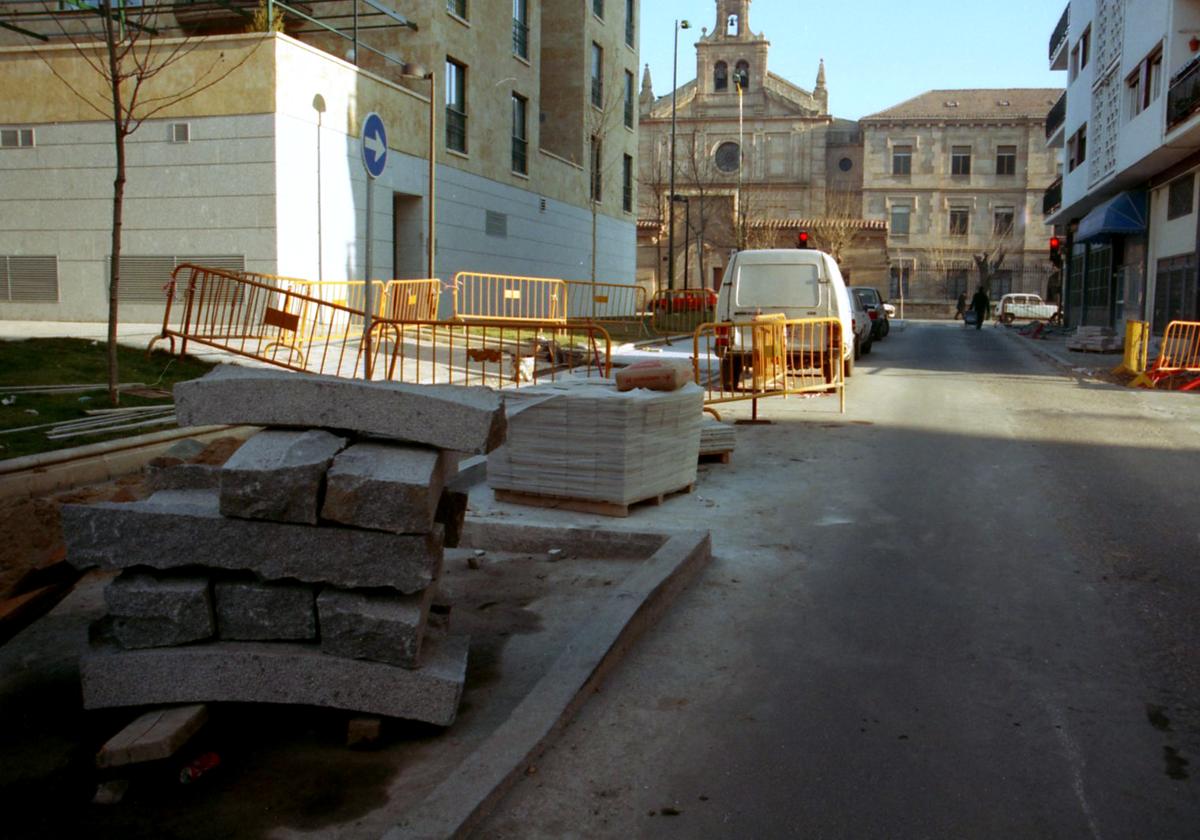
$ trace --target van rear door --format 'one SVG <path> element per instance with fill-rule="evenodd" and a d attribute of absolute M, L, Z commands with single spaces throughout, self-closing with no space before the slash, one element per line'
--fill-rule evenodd
<path fill-rule="evenodd" d="M 734 281 L 732 314 L 735 320 L 759 314 L 781 313 L 790 318 L 816 317 L 821 309 L 824 284 L 820 283 L 818 277 L 819 267 L 812 263 L 748 262 L 739 263 Z"/>

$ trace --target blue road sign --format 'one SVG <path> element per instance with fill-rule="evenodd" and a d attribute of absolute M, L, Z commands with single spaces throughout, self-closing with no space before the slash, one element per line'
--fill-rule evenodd
<path fill-rule="evenodd" d="M 386 131 L 381 117 L 376 112 L 371 112 L 365 118 L 362 124 L 361 137 L 362 158 L 365 170 L 371 178 L 378 178 L 384 171 L 387 159 L 387 142 Z"/>

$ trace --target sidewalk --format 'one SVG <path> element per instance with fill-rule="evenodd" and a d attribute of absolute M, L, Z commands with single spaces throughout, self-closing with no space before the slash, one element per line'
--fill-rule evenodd
<path fill-rule="evenodd" d="M 1077 375 L 1119 385 L 1126 385 L 1133 377 L 1112 373 L 1124 361 L 1122 352 L 1101 353 L 1069 350 L 1064 345 L 1074 331 L 1062 328 L 1047 328 L 1035 339 L 1020 333 L 1025 324 L 1008 327 L 996 324 L 995 328 L 1004 332 L 1039 355 Z"/>

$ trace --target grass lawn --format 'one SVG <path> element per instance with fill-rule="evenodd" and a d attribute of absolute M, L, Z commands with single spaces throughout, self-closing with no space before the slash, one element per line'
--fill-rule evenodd
<path fill-rule="evenodd" d="M 16 398 L 11 405 L 0 405 L 0 460 L 174 428 L 174 423 L 125 431 L 50 440 L 46 436 L 49 428 L 12 433 L 3 430 L 86 418 L 85 410 L 112 408 L 107 393 L 106 343 L 83 339 L 60 338 L 0 341 L 0 399 Z M 148 357 L 144 350 L 121 346 L 118 350 L 120 383 L 138 383 L 170 393 L 175 382 L 201 377 L 213 365 L 190 358 L 174 356 L 164 351 L 156 351 Z M 35 394 L 12 394 L 5 391 L 6 386 L 62 385 L 67 384 L 99 384 L 98 389 L 86 392 L 55 395 Z M 120 407 L 128 407 L 172 403 L 171 396 L 149 397 L 122 393 Z"/>

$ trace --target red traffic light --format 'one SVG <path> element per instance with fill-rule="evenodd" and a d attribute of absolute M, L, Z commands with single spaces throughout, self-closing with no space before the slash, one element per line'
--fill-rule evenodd
<path fill-rule="evenodd" d="M 1060 239 L 1056 236 L 1050 238 L 1049 245 L 1052 250 L 1057 250 L 1061 244 Z"/>
<path fill-rule="evenodd" d="M 1049 241 L 1049 255 L 1051 263 L 1057 267 L 1061 267 L 1063 261 L 1061 249 L 1062 242 L 1060 238 L 1056 236 L 1052 236 Z"/>
<path fill-rule="evenodd" d="M 809 232 L 802 230 L 797 234 L 797 247 L 802 249 L 809 248 Z"/>

